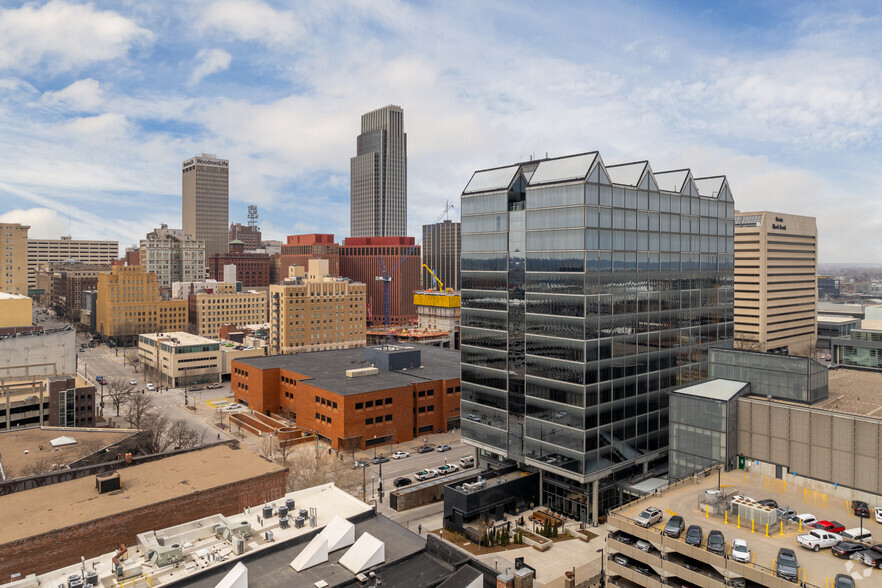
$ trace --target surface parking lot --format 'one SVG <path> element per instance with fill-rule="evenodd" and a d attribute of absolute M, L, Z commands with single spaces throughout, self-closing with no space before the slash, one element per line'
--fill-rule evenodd
<path fill-rule="evenodd" d="M 728 521 L 699 506 L 699 502 L 706 490 L 717 488 L 718 481 L 715 473 L 694 483 L 689 482 L 657 494 L 651 495 L 618 510 L 616 514 L 632 520 L 647 507 L 654 506 L 663 510 L 662 520 L 651 527 L 656 532 L 661 533 L 667 520 L 676 513 L 683 517 L 687 528 L 691 525 L 699 525 L 703 530 L 703 549 L 710 531 L 719 530 L 724 534 L 726 554 L 730 553 L 732 541 L 737 538 L 747 540 L 751 553 L 751 566 L 757 569 L 773 570 L 779 548 L 786 547 L 795 550 L 800 566 L 800 579 L 810 585 L 821 587 L 829 586 L 836 574 L 842 573 L 853 577 L 858 586 L 882 586 L 882 570 L 874 570 L 859 561 L 841 559 L 834 556 L 829 548 L 814 552 L 800 546 L 796 538 L 801 532 L 797 525 L 789 523 L 782 526 L 778 524 L 770 528 L 766 537 L 766 527 L 752 529 L 748 520 L 739 529 L 737 520 L 730 515 Z M 872 507 L 881 505 L 871 504 L 871 517 L 862 519 L 854 515 L 847 501 L 766 476 L 737 470 L 722 474 L 721 484 L 724 495 L 738 494 L 758 500 L 772 498 L 782 507 L 790 507 L 799 514 L 810 513 L 820 520 L 838 521 L 848 529 L 863 527 L 873 534 L 873 544 L 882 543 L 882 525 L 876 523 L 872 515 Z M 677 558 L 677 554 L 671 554 L 671 559 Z M 684 532 L 679 541 L 686 537 Z M 808 533 L 804 526 L 802 533 Z"/>

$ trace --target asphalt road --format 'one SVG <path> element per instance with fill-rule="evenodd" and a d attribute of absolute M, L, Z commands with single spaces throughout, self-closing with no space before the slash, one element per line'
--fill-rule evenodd
<path fill-rule="evenodd" d="M 381 448 L 377 448 L 377 455 L 390 456 L 392 452 L 402 450 L 410 453 L 410 457 L 398 459 L 391 459 L 386 463 L 382 464 L 382 477 L 388 485 L 395 477 L 404 476 L 414 481 L 413 475 L 417 472 L 429 468 L 436 468 L 447 463 L 459 465 L 459 458 L 469 455 L 474 456 L 476 451 L 473 447 L 462 444 L 459 438 L 459 431 L 455 432 L 456 437 L 455 441 L 451 441 L 452 433 L 438 434 L 429 436 L 429 444 L 437 445 L 443 442 L 451 446 L 451 451 L 420 454 L 416 453 L 416 448 L 423 444 L 423 438 L 402 444 L 395 444 L 391 452 L 387 444 Z M 380 466 L 371 464 L 368 469 L 367 476 L 373 475 L 378 481 L 380 477 Z M 374 451 L 357 452 L 356 457 L 361 458 L 372 459 Z"/>

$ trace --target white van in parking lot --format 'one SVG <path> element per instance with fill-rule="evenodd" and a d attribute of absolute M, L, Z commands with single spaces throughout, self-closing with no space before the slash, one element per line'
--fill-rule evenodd
<path fill-rule="evenodd" d="M 472 456 L 466 456 L 459 459 L 460 467 L 465 468 L 469 468 L 474 467 L 475 463 L 475 458 Z"/>

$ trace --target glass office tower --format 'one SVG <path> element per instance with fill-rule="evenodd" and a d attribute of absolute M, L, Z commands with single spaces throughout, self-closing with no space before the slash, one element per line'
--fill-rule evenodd
<path fill-rule="evenodd" d="M 462 197 L 462 437 L 489 461 L 511 462 L 542 471 L 543 503 L 583 520 L 593 520 L 620 501 L 624 486 L 667 467 L 668 395 L 672 389 L 707 379 L 707 348 L 733 338 L 733 201 L 725 177 L 693 178 L 689 170 L 653 173 L 646 162 L 605 167 L 598 152 L 518 164 L 474 173 Z"/>

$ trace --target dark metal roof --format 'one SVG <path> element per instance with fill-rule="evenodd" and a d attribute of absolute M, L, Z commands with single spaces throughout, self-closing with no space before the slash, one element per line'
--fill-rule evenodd
<path fill-rule="evenodd" d="M 398 371 L 381 371 L 377 374 L 350 378 L 346 376 L 346 370 L 370 367 L 370 362 L 365 361 L 365 349 L 333 350 L 287 355 L 247 358 L 235 360 L 240 364 L 260 369 L 280 369 L 307 376 L 309 384 L 328 391 L 343 395 L 359 394 L 399 387 L 409 386 L 415 383 L 442 380 L 460 379 L 460 353 L 433 346 L 414 344 L 398 344 L 403 346 L 418 349 L 421 353 L 421 363 L 423 367 Z"/>

